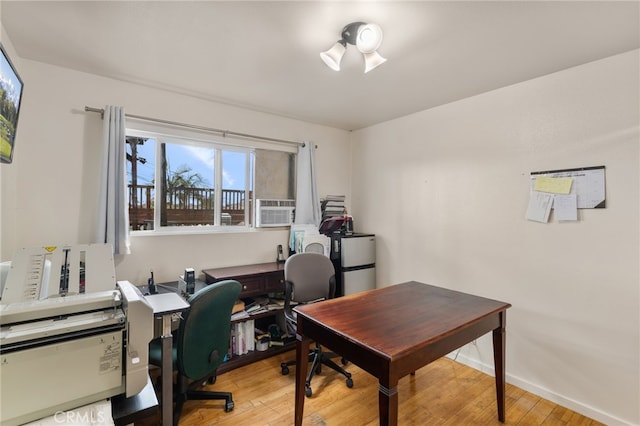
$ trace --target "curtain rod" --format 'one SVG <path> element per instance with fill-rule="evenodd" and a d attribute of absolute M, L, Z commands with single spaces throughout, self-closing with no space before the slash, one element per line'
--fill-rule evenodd
<path fill-rule="evenodd" d="M 305 143 L 260 136 L 242 133 L 219 129 L 195 125 L 176 122 L 130 114 L 125 114 L 125 117 L 146 121 L 155 122 L 180 127 L 194 129 L 207 132 L 218 133 L 224 136 L 231 135 L 240 137 L 273 142 L 287 144 L 292 144 L 305 147 Z M 85 112 L 91 112 L 100 113 L 102 118 L 104 115 L 104 109 L 85 106 Z"/>

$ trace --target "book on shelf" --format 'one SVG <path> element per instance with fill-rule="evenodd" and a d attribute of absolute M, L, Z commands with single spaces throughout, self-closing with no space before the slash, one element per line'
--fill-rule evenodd
<path fill-rule="evenodd" d="M 250 315 L 254 315 L 260 313 L 266 312 L 269 310 L 268 309 L 267 305 L 254 305 L 249 308 L 245 309 L 245 312 Z"/>
<path fill-rule="evenodd" d="M 249 318 L 249 315 L 245 310 L 241 310 L 231 315 L 231 320 L 234 321 L 242 319 Z"/>
<path fill-rule="evenodd" d="M 276 305 L 280 307 L 284 307 L 285 301 L 284 299 L 280 298 L 271 298 L 269 301 L 269 305 L 272 306 L 272 305 Z"/>
<path fill-rule="evenodd" d="M 254 351 L 255 349 L 255 324 L 254 320 L 250 320 L 245 323 L 248 323 L 246 329 L 245 339 L 246 345 L 248 351 Z"/>
<path fill-rule="evenodd" d="M 259 297 L 261 298 L 251 299 L 246 301 L 245 306 L 243 311 L 233 315 L 232 320 L 247 318 L 252 315 L 254 315 L 270 311 L 275 310 L 281 309 L 284 305 L 284 300 L 278 299 L 271 299 L 267 297 Z"/>
<path fill-rule="evenodd" d="M 244 301 L 240 299 L 235 302 L 233 307 L 232 310 L 232 314 L 234 314 L 244 310 L 245 308 L 245 303 Z"/>
<path fill-rule="evenodd" d="M 231 324 L 231 338 L 230 347 L 232 356 L 244 355 L 255 350 L 255 325 L 254 320 L 248 320 L 242 322 Z"/>
<path fill-rule="evenodd" d="M 267 306 L 268 306 L 270 310 L 275 309 L 283 309 L 285 305 L 285 300 L 282 298 L 271 298 Z M 294 301 L 290 301 L 290 305 L 295 307 L 298 303 Z"/>

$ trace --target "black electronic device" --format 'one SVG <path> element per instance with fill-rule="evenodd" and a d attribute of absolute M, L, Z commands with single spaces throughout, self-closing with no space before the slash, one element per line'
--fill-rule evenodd
<path fill-rule="evenodd" d="M 353 220 L 351 216 L 345 216 L 338 216 L 330 217 L 322 221 L 322 222 L 319 228 L 319 233 L 326 235 L 336 234 L 337 233 L 347 235 L 353 233 Z"/>
<path fill-rule="evenodd" d="M 154 278 L 153 271 L 150 272 L 150 276 L 148 279 L 148 285 L 147 283 L 148 288 L 148 292 L 151 294 L 157 294 L 157 290 L 154 282 Z"/>
<path fill-rule="evenodd" d="M 184 274 L 184 280 L 186 284 L 186 292 L 189 294 L 194 294 L 195 288 L 195 270 L 192 268 L 186 268 Z"/>
<path fill-rule="evenodd" d="M 278 263 L 282 263 L 286 261 L 285 260 L 283 252 L 283 247 L 282 245 L 278 245 L 277 248 L 277 261 Z"/>

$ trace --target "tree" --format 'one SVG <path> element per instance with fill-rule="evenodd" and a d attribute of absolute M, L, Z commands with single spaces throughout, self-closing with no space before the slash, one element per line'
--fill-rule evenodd
<path fill-rule="evenodd" d="M 168 216 L 167 209 L 183 209 L 187 211 L 199 210 L 206 206 L 211 209 L 213 208 L 213 191 L 210 184 L 207 181 L 200 173 L 194 172 L 190 166 L 185 164 L 181 165 L 176 169 L 172 171 L 166 157 L 165 144 L 161 144 L 161 156 L 162 174 L 163 178 L 160 217 L 161 226 L 167 226 Z"/>
<path fill-rule="evenodd" d="M 207 181 L 203 178 L 201 174 L 197 172 L 193 172 L 190 166 L 186 165 L 181 165 L 173 172 L 168 165 L 167 170 L 167 184 L 168 188 L 206 188 L 210 187 Z"/>

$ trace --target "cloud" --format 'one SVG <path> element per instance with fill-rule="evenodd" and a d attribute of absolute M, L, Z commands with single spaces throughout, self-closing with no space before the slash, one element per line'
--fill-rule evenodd
<path fill-rule="evenodd" d="M 213 169 L 215 163 L 214 152 L 211 148 L 207 148 L 187 145 L 185 148 L 194 158 L 202 163 L 209 169 Z"/>
<path fill-rule="evenodd" d="M 223 177 L 223 186 L 224 188 L 233 187 L 233 186 L 235 182 L 234 178 L 225 170 L 224 169 L 222 173 Z"/>
<path fill-rule="evenodd" d="M 214 150 L 210 148 L 194 146 L 188 146 L 188 145 L 184 147 L 193 158 L 201 163 L 209 170 L 214 170 L 215 160 Z M 222 175 L 223 177 L 223 187 L 227 188 L 232 187 L 236 182 L 235 178 L 227 171 L 223 169 Z M 194 169 L 198 169 L 196 166 Z"/>

